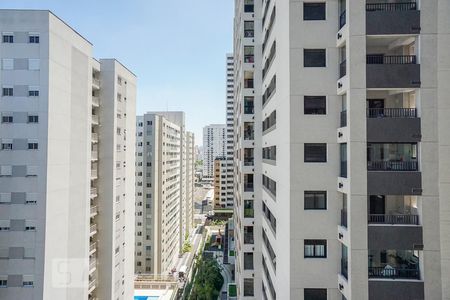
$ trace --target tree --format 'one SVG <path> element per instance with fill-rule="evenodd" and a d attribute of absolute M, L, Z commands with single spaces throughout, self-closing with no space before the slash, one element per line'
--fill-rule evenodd
<path fill-rule="evenodd" d="M 216 299 L 219 295 L 222 286 L 224 282 L 219 265 L 216 260 L 204 260 L 200 259 L 197 263 L 198 269 L 195 280 L 189 299 L 192 300 L 207 300 Z"/>

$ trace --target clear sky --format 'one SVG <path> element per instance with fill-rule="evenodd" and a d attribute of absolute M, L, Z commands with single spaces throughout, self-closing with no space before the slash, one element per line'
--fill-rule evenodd
<path fill-rule="evenodd" d="M 94 55 L 98 58 L 116 58 L 134 72 L 138 77 L 137 115 L 152 110 L 181 110 L 186 112 L 187 128 L 196 134 L 196 144 L 202 145 L 202 127 L 211 123 L 225 123 L 226 80 L 225 76 L 226 68 L 225 64 L 226 53 L 232 51 L 233 0 L 72 0 L 0 0 L 0 8 L 49 9 L 94 44 Z"/>

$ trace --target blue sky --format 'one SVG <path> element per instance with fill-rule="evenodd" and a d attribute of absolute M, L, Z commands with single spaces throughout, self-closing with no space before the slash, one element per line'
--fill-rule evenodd
<path fill-rule="evenodd" d="M 153 110 L 182 110 L 186 112 L 187 128 L 196 134 L 196 144 L 202 144 L 202 126 L 212 123 L 225 123 L 225 65 L 226 53 L 232 51 L 233 0 L 129 0 L 125 1 L 111 0 L 1 0 L 0 8 L 20 8 L 49 9 L 73 27 L 81 34 L 94 44 L 94 55 L 98 58 L 116 58 L 133 71 L 138 77 L 137 114 Z"/>

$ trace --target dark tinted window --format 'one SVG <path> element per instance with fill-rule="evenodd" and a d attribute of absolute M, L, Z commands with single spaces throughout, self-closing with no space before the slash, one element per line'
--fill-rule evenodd
<path fill-rule="evenodd" d="M 322 209 L 326 209 L 327 205 L 327 195 L 326 191 L 305 191 L 304 194 L 304 209 L 307 210 Z"/>
<path fill-rule="evenodd" d="M 325 289 L 304 289 L 304 300 L 327 300 L 327 290 Z"/>
<path fill-rule="evenodd" d="M 322 115 L 326 114 L 326 97 L 324 96 L 305 96 L 304 99 L 304 114 Z"/>
<path fill-rule="evenodd" d="M 326 14 L 326 7 L 325 3 L 304 3 L 303 8 L 303 16 L 304 20 L 325 20 Z"/>
<path fill-rule="evenodd" d="M 324 143 L 309 143 L 304 145 L 304 162 L 326 162 L 327 160 L 327 145 Z"/>
<path fill-rule="evenodd" d="M 304 49 L 304 67 L 326 67 L 326 50 L 324 49 Z"/>

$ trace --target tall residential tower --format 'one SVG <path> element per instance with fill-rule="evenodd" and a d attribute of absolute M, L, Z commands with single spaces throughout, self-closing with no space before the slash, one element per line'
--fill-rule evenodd
<path fill-rule="evenodd" d="M 450 117 L 448 84 L 450 80 L 449 27 L 450 2 L 444 0 L 422 1 L 317 1 L 235 0 L 235 68 L 236 188 L 235 229 L 237 255 L 236 260 L 236 278 L 239 299 L 333 299 L 373 300 L 396 299 L 450 299 L 450 265 L 449 260 L 450 204 L 448 200 L 450 177 L 447 171 L 450 161 L 448 121 Z M 241 112 L 249 99 L 254 99 L 254 115 Z M 250 168 L 245 165 L 246 157 L 253 157 L 255 165 Z M 246 132 L 255 134 L 250 140 L 245 140 Z M 247 148 L 259 149 L 251 153 Z"/>
<path fill-rule="evenodd" d="M 0 157 L 0 299 L 131 299 L 133 293 L 134 240 L 134 169 L 136 76 L 114 59 L 96 61 L 92 56 L 92 45 L 84 38 L 51 12 L 34 10 L 0 10 L 0 25 L 2 37 L 0 47 L 1 66 L 0 133 L 1 144 Z"/>

